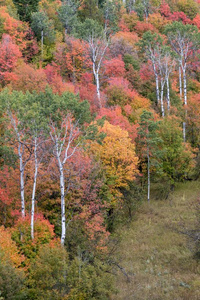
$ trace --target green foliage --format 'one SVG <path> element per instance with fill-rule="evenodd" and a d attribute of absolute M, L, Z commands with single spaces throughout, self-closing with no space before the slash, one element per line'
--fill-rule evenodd
<path fill-rule="evenodd" d="M 124 56 L 124 60 L 123 58 L 125 64 L 125 68 L 128 69 L 130 64 L 132 67 L 133 65 L 134 70 L 135 70 L 139 71 L 140 67 L 138 60 L 136 60 L 133 56 L 129 54 L 125 54 Z"/>
<path fill-rule="evenodd" d="M 29 299 L 40 300 L 47 299 L 84 299 L 108 299 L 111 292 L 112 277 L 106 272 L 108 267 L 99 260 L 95 260 L 91 262 L 84 260 L 79 256 L 71 261 L 69 259 L 66 250 L 60 246 L 54 246 L 52 247 L 46 246 L 41 249 L 37 258 L 30 268 L 30 276 L 28 281 L 29 289 Z"/>
<path fill-rule="evenodd" d="M 82 9 L 78 11 L 78 18 L 79 18 L 81 22 L 83 22 L 87 19 L 91 19 L 95 20 L 99 22 L 101 22 L 102 18 L 102 15 L 100 9 L 98 9 L 97 2 L 94 0 L 84 0 L 83 3 L 83 7 Z"/>
<path fill-rule="evenodd" d="M 32 13 L 37 11 L 39 0 L 13 0 L 13 1 L 17 8 L 17 10 L 21 20 L 23 21 L 30 22 L 31 20 L 31 15 Z"/>
<path fill-rule="evenodd" d="M 159 129 L 161 138 L 163 143 L 162 148 L 163 146 L 162 166 L 163 172 L 167 175 L 173 185 L 175 181 L 183 180 L 181 179 L 186 178 L 188 174 L 194 166 L 193 159 L 193 155 L 191 149 L 189 145 L 183 142 L 182 131 L 177 120 L 173 118 L 165 118 L 160 124 Z"/>
<path fill-rule="evenodd" d="M 42 33 L 45 39 L 45 40 L 51 43 L 54 41 L 55 36 L 54 31 L 53 24 L 51 20 L 49 20 L 48 16 L 43 12 L 34 12 L 31 16 L 31 21 L 32 19 L 31 26 L 31 27 L 33 31 L 38 39 L 38 40 L 42 38 Z"/>
<path fill-rule="evenodd" d="M 105 25 L 106 27 L 109 31 L 111 33 L 115 32 L 119 30 L 118 28 L 119 14 L 121 7 L 121 3 L 117 3 L 113 1 L 106 0 L 103 4 L 103 8 L 102 8 L 105 21 Z"/>
<path fill-rule="evenodd" d="M 188 0 L 184 1 L 185 0 L 179 0 L 177 3 L 177 7 L 178 11 L 181 11 L 185 13 L 187 17 L 190 17 L 188 18 L 193 19 L 197 14 L 199 10 L 198 3 L 196 1 L 192 0 Z"/>
<path fill-rule="evenodd" d="M 69 1 L 63 5 L 59 7 L 58 12 L 58 16 L 65 29 L 66 34 L 67 33 L 70 33 L 72 29 L 78 21 L 77 18 L 77 11 L 79 4 L 73 0 L 71 1 Z"/>
<path fill-rule="evenodd" d="M 53 227 L 49 222 L 49 221 L 41 217 L 37 217 L 34 224 L 34 240 L 31 239 L 31 237 L 30 218 L 25 217 L 27 218 L 23 219 L 19 219 L 12 231 L 12 238 L 16 243 L 21 252 L 25 255 L 26 258 L 31 259 L 35 258 L 41 246 L 41 245 L 50 243 L 50 242 L 54 237 L 55 233 L 54 235 Z"/>
<path fill-rule="evenodd" d="M 69 288 L 65 281 L 68 277 L 68 270 L 67 266 L 68 262 L 68 257 L 66 252 L 61 246 L 57 246 L 51 247 L 50 245 L 42 247 L 35 261 L 31 264 L 30 269 L 30 273 L 29 278 L 27 283 L 29 287 L 28 292 L 28 299 L 32 300 L 41 299 L 48 299 L 46 300 L 55 299 L 61 299 L 61 297 L 67 294 Z"/>
<path fill-rule="evenodd" d="M 0 252 L 0 299 L 5 300 L 16 300 L 25 299 L 22 289 L 23 289 L 24 277 L 24 276 L 23 272 L 17 269 L 13 266 L 12 266 L 11 262 L 7 261 L 3 262 L 1 259 L 1 250 Z"/>
<path fill-rule="evenodd" d="M 159 158 L 162 156 L 162 149 L 161 151 L 162 140 L 158 134 L 159 123 L 161 122 L 155 120 L 152 112 L 147 111 L 143 111 L 143 112 L 140 117 L 140 121 L 138 129 L 137 148 L 138 153 L 139 157 L 141 157 L 142 160 L 146 160 L 148 155 L 150 156 L 151 160 L 151 166 L 157 168 L 157 171 L 160 170 Z"/>
<path fill-rule="evenodd" d="M 187 57 L 190 53 L 189 54 L 187 50 L 186 52 L 186 47 L 187 47 L 192 50 L 198 49 L 200 42 L 200 34 L 197 27 L 193 25 L 187 24 L 185 25 L 181 22 L 173 22 L 173 23 L 166 25 L 164 30 L 165 36 L 166 34 L 171 44 L 173 49 L 178 56 L 183 55 Z"/>
<path fill-rule="evenodd" d="M 102 36 L 103 34 L 103 27 L 95 20 L 91 19 L 87 19 L 82 23 L 80 23 L 80 22 L 76 24 L 73 30 L 73 34 L 78 38 L 83 39 L 87 41 L 92 37 L 93 38 L 98 38 Z"/>

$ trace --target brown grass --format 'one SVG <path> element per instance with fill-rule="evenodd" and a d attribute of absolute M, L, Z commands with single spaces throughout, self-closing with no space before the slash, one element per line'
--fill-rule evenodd
<path fill-rule="evenodd" d="M 200 182 L 188 182 L 179 184 L 170 199 L 157 201 L 153 200 L 150 204 L 144 203 L 137 214 L 136 218 L 128 227 L 120 229 L 119 233 L 122 239 L 119 246 L 116 258 L 130 276 L 130 282 L 128 283 L 124 275 L 119 271 L 116 277 L 116 287 L 118 291 L 118 295 L 113 295 L 112 300 L 127 300 L 131 299 L 138 300 L 200 300 L 200 263 L 194 259 L 192 253 L 189 248 L 188 240 L 186 236 L 177 232 L 182 229 L 181 224 L 190 228 L 194 223 L 196 217 L 195 212 L 194 203 L 200 195 Z"/>

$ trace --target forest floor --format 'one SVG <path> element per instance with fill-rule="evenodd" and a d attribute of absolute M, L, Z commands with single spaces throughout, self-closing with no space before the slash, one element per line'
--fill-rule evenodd
<path fill-rule="evenodd" d="M 120 270 L 116 276 L 116 289 L 119 292 L 110 299 L 114 300 L 127 300 L 131 299 L 138 300 L 200 300 L 200 261 L 195 259 L 191 250 L 193 243 L 189 240 L 187 235 L 180 233 L 194 228 L 197 220 L 197 211 L 195 208 L 197 204 L 197 200 L 200 196 L 200 181 L 179 183 L 167 200 L 156 200 L 152 199 L 151 204 L 143 203 L 133 220 L 129 225 L 118 230 L 121 240 L 116 255 L 119 265 L 123 267 L 129 277 L 129 282 Z"/>

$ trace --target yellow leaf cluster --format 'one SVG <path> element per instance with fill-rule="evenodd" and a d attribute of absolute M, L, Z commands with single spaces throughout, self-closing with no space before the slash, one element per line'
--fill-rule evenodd
<path fill-rule="evenodd" d="M 138 162 L 138 158 L 135 152 L 135 146 L 131 140 L 127 131 L 122 129 L 118 126 L 111 125 L 107 120 L 99 131 L 106 133 L 106 136 L 103 141 L 101 145 L 94 143 L 91 146 L 92 151 L 100 158 L 105 169 L 107 180 L 108 178 L 108 185 L 110 185 L 111 190 L 119 188 L 128 186 L 128 182 L 135 180 L 135 176 L 138 172 L 137 166 Z"/>

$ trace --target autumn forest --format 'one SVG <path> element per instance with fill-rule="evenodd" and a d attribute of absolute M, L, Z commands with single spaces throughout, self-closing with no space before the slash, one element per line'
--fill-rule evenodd
<path fill-rule="evenodd" d="M 152 203 L 158 209 L 169 203 L 166 212 L 173 206 L 172 200 L 180 186 L 184 189 L 189 184 L 197 184 L 199 189 L 191 203 L 195 208 L 190 217 L 191 231 L 184 225 L 178 225 L 174 230 L 190 240 L 187 252 L 195 266 L 199 263 L 200 253 L 199 213 L 200 167 L 200 0 L 0 0 L 0 299 L 5 300 L 62 300 L 118 299 L 153 300 L 169 299 L 180 300 L 199 299 L 197 291 L 200 286 L 195 278 L 193 290 L 188 283 L 183 282 L 184 293 L 169 297 L 161 286 L 161 294 L 137 295 L 138 284 L 133 296 L 117 296 L 116 278 L 119 272 L 128 283 L 131 275 L 117 255 L 121 248 L 119 230 L 131 224 L 136 227 L 141 215 L 141 211 L 153 215 Z M 169 216 L 169 227 L 176 217 Z M 145 221 L 141 219 L 139 229 L 143 228 Z M 182 215 L 190 211 L 188 206 Z M 196 279 L 196 267 L 192 267 Z"/>

